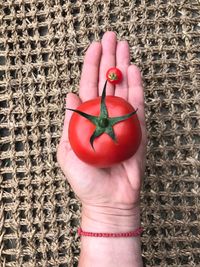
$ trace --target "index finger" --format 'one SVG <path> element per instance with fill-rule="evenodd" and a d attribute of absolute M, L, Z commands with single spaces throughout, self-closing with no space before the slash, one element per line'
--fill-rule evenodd
<path fill-rule="evenodd" d="M 101 55 L 101 43 L 99 42 L 93 42 L 89 47 L 86 52 L 83 65 L 80 83 L 79 95 L 81 99 L 83 102 L 97 97 L 98 95 L 98 85 L 99 71 L 99 67 Z"/>

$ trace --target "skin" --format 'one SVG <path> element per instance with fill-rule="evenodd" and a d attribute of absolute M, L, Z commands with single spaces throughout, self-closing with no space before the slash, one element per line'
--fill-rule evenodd
<path fill-rule="evenodd" d="M 93 232 L 122 232 L 131 231 L 140 226 L 140 193 L 142 178 L 144 173 L 147 141 L 146 132 L 144 108 L 144 99 L 141 75 L 139 68 L 130 64 L 129 44 L 125 41 L 118 41 L 114 32 L 106 32 L 102 38 L 101 42 L 92 42 L 86 52 L 80 82 L 79 96 L 72 93 L 68 93 L 66 101 L 66 106 L 75 110 L 82 102 L 101 96 L 107 70 L 114 66 L 118 67 L 123 73 L 123 80 L 120 84 L 115 86 L 108 84 L 107 91 L 107 95 L 114 95 L 122 97 L 138 110 L 137 114 L 141 125 L 142 135 L 142 140 L 138 150 L 133 157 L 110 168 L 100 169 L 89 165 L 79 160 L 72 150 L 69 143 L 68 136 L 68 127 L 72 112 L 66 110 L 62 135 L 57 150 L 57 158 L 60 166 L 68 181 L 82 204 L 82 211 L 81 226 L 83 230 Z M 79 267 L 86 266 L 102 266 L 106 267 L 119 266 L 142 266 L 141 252 L 140 247 L 140 237 L 134 238 L 121 238 L 117 239 L 111 238 L 100 238 L 82 237 L 81 242 L 81 251 Z"/>

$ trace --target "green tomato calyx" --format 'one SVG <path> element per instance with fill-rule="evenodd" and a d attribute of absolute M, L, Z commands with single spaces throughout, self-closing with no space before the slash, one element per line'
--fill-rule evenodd
<path fill-rule="evenodd" d="M 94 116 L 78 110 L 67 108 L 67 109 L 75 112 L 87 119 L 96 126 L 95 130 L 90 138 L 90 143 L 94 151 L 94 140 L 98 137 L 104 133 L 106 133 L 111 137 L 114 142 L 117 142 L 113 127 L 116 123 L 120 122 L 129 118 L 135 114 L 136 114 L 137 110 L 125 115 L 117 117 L 109 117 L 107 109 L 105 102 L 106 95 L 106 91 L 107 79 L 106 81 L 103 90 L 101 98 L 100 112 L 100 116 Z"/>
<path fill-rule="evenodd" d="M 118 77 L 116 73 L 111 72 L 108 76 L 111 81 L 114 81 L 118 79 Z"/>
<path fill-rule="evenodd" d="M 109 124 L 109 122 L 108 118 L 99 118 L 98 122 L 98 126 L 102 128 L 106 128 Z"/>

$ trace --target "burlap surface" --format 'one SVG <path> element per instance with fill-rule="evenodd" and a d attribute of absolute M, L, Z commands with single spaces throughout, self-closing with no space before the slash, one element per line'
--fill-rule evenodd
<path fill-rule="evenodd" d="M 58 267 L 77 266 L 79 251 L 79 239 L 76 232 L 80 216 L 80 206 L 69 186 L 62 178 L 62 174 L 56 161 L 56 148 L 61 134 L 64 112 L 64 97 L 68 91 L 78 92 L 78 86 L 84 54 L 91 40 L 98 40 L 106 30 L 114 30 L 120 38 L 128 40 L 130 44 L 132 61 L 140 67 L 144 77 L 146 106 L 146 115 L 149 138 L 147 167 L 141 201 L 142 213 L 142 223 L 145 229 L 142 239 L 143 258 L 146 266 L 200 266 L 200 174 L 199 154 L 200 146 L 200 111 L 199 107 L 200 95 L 200 9 L 199 1 L 189 0 L 116 0 L 112 1 L 88 0 L 72 1 L 56 0 L 1 0 L 0 35 L 0 155 L 1 174 L 0 179 L 0 266 L 31 266 Z"/>

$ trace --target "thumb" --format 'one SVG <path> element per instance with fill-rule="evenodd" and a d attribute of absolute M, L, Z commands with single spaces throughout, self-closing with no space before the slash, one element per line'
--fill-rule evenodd
<path fill-rule="evenodd" d="M 81 101 L 79 97 L 76 94 L 72 93 L 68 93 L 66 99 L 66 108 L 76 109 L 81 103 Z M 65 114 L 64 124 L 63 129 L 61 140 L 64 141 L 69 141 L 68 138 L 68 128 L 71 117 L 73 113 L 74 112 L 66 109 Z"/>
<path fill-rule="evenodd" d="M 70 120 L 73 113 L 72 111 L 66 109 L 65 114 L 63 129 L 61 138 L 58 146 L 57 153 L 57 158 L 58 162 L 62 168 L 64 162 L 69 148 L 70 146 L 68 136 L 68 129 Z M 81 104 L 81 100 L 80 99 L 76 94 L 72 93 L 68 93 L 66 99 L 66 108 L 70 108 L 75 109 Z"/>

